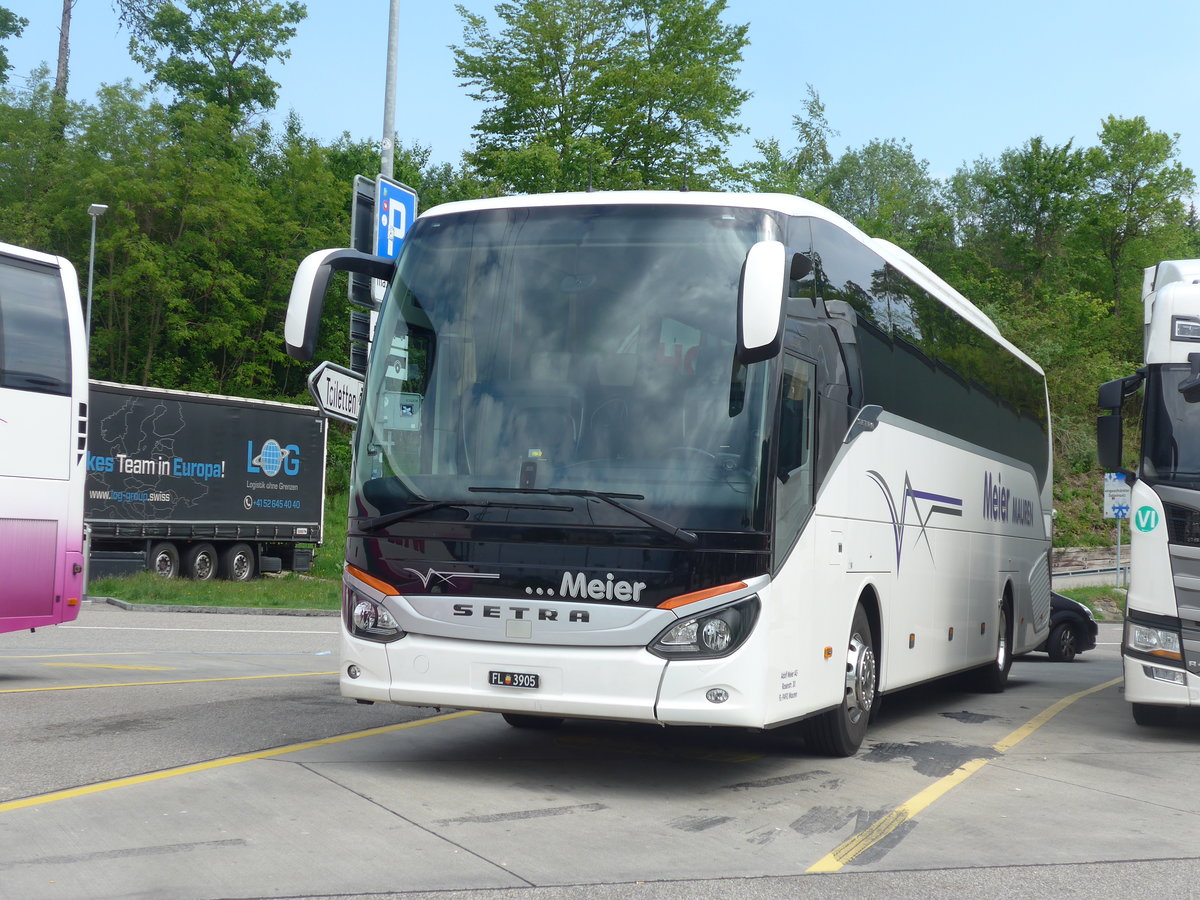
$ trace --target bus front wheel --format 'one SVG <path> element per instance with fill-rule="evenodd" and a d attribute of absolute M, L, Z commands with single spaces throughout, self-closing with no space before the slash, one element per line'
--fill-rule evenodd
<path fill-rule="evenodd" d="M 810 749 L 822 755 L 842 757 L 853 756 L 861 745 L 866 733 L 878 686 L 877 660 L 874 648 L 874 640 L 865 610 L 861 604 L 856 608 L 847 647 L 843 702 L 837 707 L 808 720 L 805 738 Z"/>
<path fill-rule="evenodd" d="M 1000 604 L 997 626 L 995 655 L 989 664 L 978 670 L 978 689 L 985 693 L 1000 693 L 1005 690 L 1012 663 L 1012 644 L 1013 636 L 1011 608 L 1007 595 L 1006 600 Z"/>

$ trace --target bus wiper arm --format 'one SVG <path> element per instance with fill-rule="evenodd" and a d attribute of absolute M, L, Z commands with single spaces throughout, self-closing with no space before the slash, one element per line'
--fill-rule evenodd
<path fill-rule="evenodd" d="M 695 533 L 638 510 L 623 502 L 622 499 L 644 499 L 644 495 L 595 491 L 588 489 L 561 488 L 467 487 L 470 492 L 478 492 L 537 494 L 555 496 L 572 496 L 598 499 L 620 510 L 654 528 L 682 541 L 687 544 L 694 544 L 698 542 L 698 537 Z"/>
<path fill-rule="evenodd" d="M 437 500 L 374 517 L 360 519 L 357 524 L 360 531 L 375 531 L 390 525 L 435 509 L 446 507 L 465 507 L 542 510 L 551 511 L 569 511 L 571 507 L 516 503 L 498 503 L 490 501 L 482 501 L 478 502 L 450 500 Z"/>

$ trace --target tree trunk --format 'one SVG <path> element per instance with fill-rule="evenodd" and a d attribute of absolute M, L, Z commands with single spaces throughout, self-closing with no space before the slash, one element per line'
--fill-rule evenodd
<path fill-rule="evenodd" d="M 63 0 L 62 14 L 56 76 L 54 90 L 55 95 L 64 101 L 67 95 L 69 71 L 69 41 L 70 29 L 73 7 L 77 0 Z"/>

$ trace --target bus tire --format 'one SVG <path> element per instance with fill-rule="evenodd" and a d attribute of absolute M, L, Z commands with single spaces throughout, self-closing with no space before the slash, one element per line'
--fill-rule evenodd
<path fill-rule="evenodd" d="M 247 582 L 253 579 L 256 573 L 256 561 L 253 549 L 248 543 L 238 542 L 226 548 L 222 554 L 221 563 L 222 574 L 225 579 L 236 582 Z"/>
<path fill-rule="evenodd" d="M 215 547 L 210 543 L 199 543 L 191 546 L 186 553 L 184 570 L 189 578 L 198 581 L 209 581 L 216 578 L 218 571 L 218 556 Z"/>
<path fill-rule="evenodd" d="M 805 738 L 808 748 L 818 754 L 837 757 L 852 757 L 859 749 L 865 736 L 878 690 L 878 676 L 873 634 L 864 608 L 859 604 L 855 612 L 848 642 L 845 669 L 845 690 L 843 700 L 837 707 L 820 714 L 807 721 Z"/>
<path fill-rule="evenodd" d="M 177 578 L 180 573 L 180 559 L 178 549 L 171 542 L 160 542 L 151 547 L 148 562 L 148 569 L 155 574 L 165 578 Z"/>
<path fill-rule="evenodd" d="M 1177 724 L 1179 717 L 1178 708 L 1174 707 L 1139 703 L 1132 703 L 1132 711 L 1134 720 L 1137 725 L 1145 727 L 1165 727 Z"/>
<path fill-rule="evenodd" d="M 515 728 L 538 730 L 551 730 L 556 729 L 562 725 L 565 720 L 561 717 L 532 715 L 511 713 L 502 713 L 502 717 L 507 724 Z"/>
<path fill-rule="evenodd" d="M 978 690 L 985 693 L 1000 693 L 1005 690 L 1012 663 L 1012 645 L 1013 633 L 1010 601 L 1007 594 L 1000 606 L 996 632 L 996 648 L 992 661 L 977 671 Z"/>

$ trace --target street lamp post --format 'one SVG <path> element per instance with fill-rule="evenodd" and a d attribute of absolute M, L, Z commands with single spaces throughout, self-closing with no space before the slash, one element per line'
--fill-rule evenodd
<path fill-rule="evenodd" d="M 90 336 L 92 316 L 92 302 L 96 229 L 96 222 L 99 216 L 103 215 L 108 209 L 108 205 L 92 203 L 87 210 L 92 219 L 87 294 L 86 330 L 87 342 L 90 349 Z"/>

